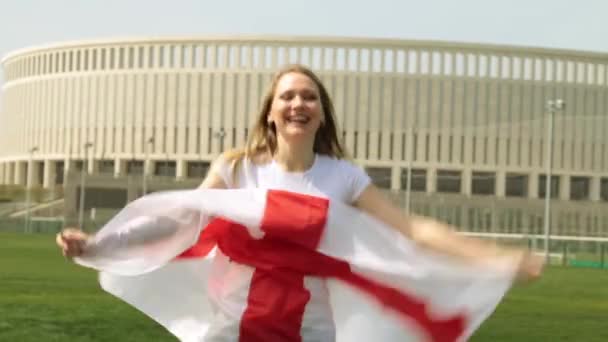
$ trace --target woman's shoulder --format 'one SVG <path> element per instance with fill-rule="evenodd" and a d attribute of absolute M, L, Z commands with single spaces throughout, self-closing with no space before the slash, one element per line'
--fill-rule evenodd
<path fill-rule="evenodd" d="M 340 158 L 327 155 L 319 155 L 318 157 L 322 163 L 328 167 L 337 168 L 342 171 L 346 171 L 351 170 L 359 172 L 363 171 L 363 168 L 357 164 L 353 160 L 346 158 Z"/>
<path fill-rule="evenodd" d="M 252 155 L 247 153 L 244 149 L 234 149 L 223 152 L 217 159 L 217 160 L 227 164 L 231 164 L 238 163 L 244 161 L 254 164 L 265 164 L 271 161 L 272 158 L 266 153 L 257 153 Z"/>

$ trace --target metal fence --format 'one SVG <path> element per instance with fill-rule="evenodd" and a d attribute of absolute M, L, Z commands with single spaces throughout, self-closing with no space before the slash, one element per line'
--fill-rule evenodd
<path fill-rule="evenodd" d="M 539 253 L 545 252 L 545 246 L 552 262 L 565 265 L 583 265 L 589 267 L 608 268 L 608 204 L 603 202 L 551 200 L 550 230 L 547 237 L 545 233 L 544 201 L 540 199 L 510 198 L 501 198 L 490 196 L 413 192 L 385 190 L 386 195 L 406 212 L 409 205 L 411 213 L 435 218 L 452 226 L 463 234 L 529 248 Z M 64 200 L 45 207 L 39 205 L 29 218 L 25 215 L 0 217 L 0 231 L 36 233 L 53 233 L 65 226 L 80 226 L 84 231 L 93 232 L 100 228 L 128 202 L 142 195 L 142 176 L 118 177 L 98 176 L 87 176 L 82 213 L 78 213 L 81 194 L 78 181 L 66 183 Z M 147 180 L 147 191 L 152 192 L 165 190 L 194 188 L 200 183 L 200 179 L 189 179 L 178 181 L 171 177 L 155 177 Z M 76 174 L 71 179 L 80 180 Z"/>

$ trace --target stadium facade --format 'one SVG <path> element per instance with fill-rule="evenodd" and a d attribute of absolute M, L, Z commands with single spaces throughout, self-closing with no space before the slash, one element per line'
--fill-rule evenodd
<path fill-rule="evenodd" d="M 209 164 L 221 151 L 243 145 L 273 73 L 284 64 L 302 63 L 318 72 L 334 99 L 339 126 L 348 152 L 370 173 L 379 186 L 396 190 L 410 188 L 419 192 L 535 199 L 544 196 L 546 155 L 552 149 L 552 194 L 559 200 L 608 201 L 608 89 L 608 54 L 539 48 L 419 41 L 285 37 L 181 37 L 172 39 L 133 39 L 73 42 L 34 47 L 10 53 L 3 60 L 4 80 L 0 121 L 0 184 L 39 185 L 47 188 L 61 185 L 67 172 L 86 167 L 89 174 L 172 176 L 178 179 L 202 178 Z M 562 99 L 566 106 L 547 109 L 549 101 Z M 553 116 L 552 144 L 547 140 L 549 116 Z"/>

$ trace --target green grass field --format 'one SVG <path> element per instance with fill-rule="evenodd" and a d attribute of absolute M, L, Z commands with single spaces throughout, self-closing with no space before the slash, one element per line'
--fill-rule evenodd
<path fill-rule="evenodd" d="M 94 272 L 74 265 L 64 260 L 54 245 L 54 237 L 49 235 L 29 235 L 0 233 L 0 341 L 36 342 L 45 341 L 175 341 L 175 339 L 152 321 L 129 306 L 100 290 Z M 516 287 L 501 304 L 496 312 L 482 327 L 471 341 L 579 341 L 583 342 L 608 341 L 608 270 L 552 267 L 541 280 L 531 285 Z"/>

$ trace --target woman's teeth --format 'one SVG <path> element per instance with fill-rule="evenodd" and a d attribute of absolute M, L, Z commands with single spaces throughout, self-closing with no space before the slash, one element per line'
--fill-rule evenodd
<path fill-rule="evenodd" d="M 306 116 L 300 115 L 295 115 L 297 116 L 290 117 L 286 120 L 289 122 L 306 123 L 311 119 Z"/>

